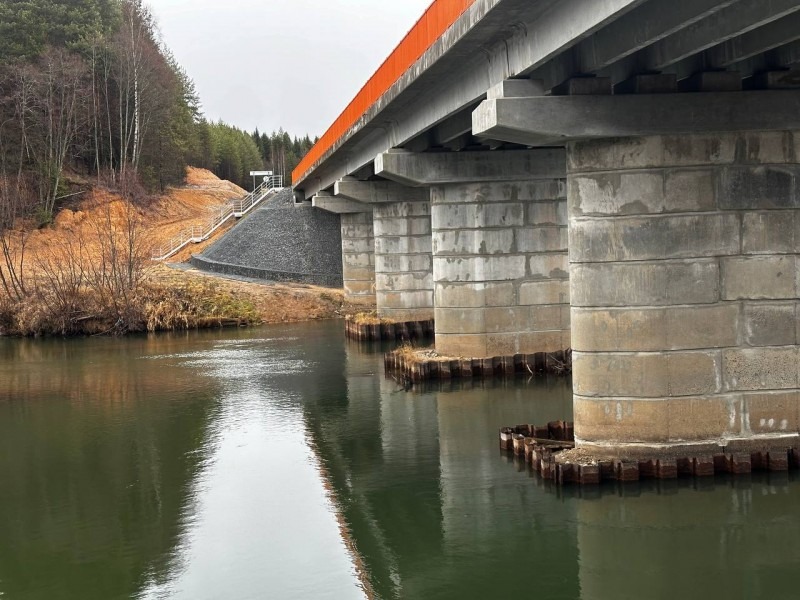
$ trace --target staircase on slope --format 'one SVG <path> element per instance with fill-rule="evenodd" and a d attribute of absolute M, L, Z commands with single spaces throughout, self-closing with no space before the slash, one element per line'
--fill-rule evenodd
<path fill-rule="evenodd" d="M 283 189 L 283 176 L 271 176 L 264 178 L 263 183 L 243 198 L 230 201 L 219 209 L 205 224 L 191 226 L 184 229 L 162 246 L 154 249 L 152 260 L 165 260 L 190 243 L 199 243 L 208 239 L 211 235 L 231 218 L 241 218 L 266 198 L 271 196 Z"/>

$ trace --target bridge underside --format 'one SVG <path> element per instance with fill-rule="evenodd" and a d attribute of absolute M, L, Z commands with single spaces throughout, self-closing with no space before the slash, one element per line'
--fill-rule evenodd
<path fill-rule="evenodd" d="M 379 312 L 384 316 L 436 318 L 436 351 L 457 356 L 482 357 L 572 349 L 576 440 L 599 453 L 655 454 L 680 446 L 702 453 L 721 446 L 800 446 L 800 72 L 800 5 L 795 1 L 699 0 L 690 3 L 656 0 L 592 2 L 571 1 L 477 0 L 449 31 L 321 161 L 301 176 L 295 187 L 304 197 L 342 202 L 374 227 L 374 284 Z"/>

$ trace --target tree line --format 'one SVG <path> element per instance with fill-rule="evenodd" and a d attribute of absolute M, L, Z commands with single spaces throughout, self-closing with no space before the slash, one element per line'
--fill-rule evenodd
<path fill-rule="evenodd" d="M 182 181 L 187 164 L 202 167 L 244 186 L 250 181 L 249 170 L 269 169 L 287 176 L 312 144 L 310 138 L 292 138 L 282 129 L 272 134 L 249 133 L 221 122 L 206 122 L 194 84 L 160 40 L 153 15 L 142 0 L 6 0 L 0 3 L 0 183 L 0 202 L 16 216 L 22 212 L 35 213 L 42 223 L 51 219 L 59 200 L 71 192 L 63 177 L 67 171 L 92 175 L 105 184 L 129 193 L 140 185 L 151 192 Z"/>
<path fill-rule="evenodd" d="M 269 135 L 240 129 L 224 123 L 206 121 L 194 83 L 160 40 L 155 19 L 142 0 L 0 0 L 0 331 L 71 331 L 89 315 L 105 315 L 101 320 L 119 330 L 141 327 L 147 295 L 142 291 L 144 266 L 150 257 L 144 254 L 134 206 L 144 204 L 152 193 L 183 181 L 188 164 L 205 168 L 244 187 L 251 187 L 250 170 L 270 169 L 287 177 L 313 142 L 308 137 L 292 138 L 282 129 Z M 62 202 L 96 184 L 118 193 L 128 202 L 122 220 L 109 217 L 97 227 L 95 251 L 89 252 L 81 239 L 68 240 L 50 256 L 34 256 L 36 277 L 31 276 L 25 251 L 32 228 L 50 223 Z M 46 307 L 45 315 L 29 319 L 32 306 Z M 23 325 L 24 320 L 50 325 Z"/>

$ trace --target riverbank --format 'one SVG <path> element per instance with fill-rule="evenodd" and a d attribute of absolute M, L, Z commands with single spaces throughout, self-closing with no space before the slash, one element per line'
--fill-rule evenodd
<path fill-rule="evenodd" d="M 171 258 L 173 265 L 151 261 L 152 251 L 181 230 L 204 221 L 226 201 L 243 196 L 246 191 L 203 170 L 189 168 L 184 186 L 169 189 L 165 194 L 133 204 L 105 188 L 94 188 L 57 214 L 52 224 L 44 228 L 22 227 L 8 235 L 9 259 L 0 264 L 0 274 L 6 283 L 0 291 L 0 335 L 28 336 L 117 334 L 337 318 L 365 308 L 347 303 L 343 290 L 301 284 L 257 282 L 216 277 L 190 268 L 172 268 L 215 240 L 190 245 Z"/>

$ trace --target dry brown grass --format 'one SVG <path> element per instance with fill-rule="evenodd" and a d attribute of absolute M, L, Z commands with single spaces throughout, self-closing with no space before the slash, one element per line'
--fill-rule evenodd
<path fill-rule="evenodd" d="M 131 215 L 131 205 L 107 190 L 95 189 L 79 202 L 59 212 L 51 226 L 31 232 L 26 250 L 26 276 L 31 292 L 21 301 L 0 297 L 0 335 L 87 334 L 166 330 L 239 324 L 290 322 L 340 317 L 349 312 L 363 309 L 363 305 L 346 303 L 343 290 L 306 285 L 253 283 L 217 278 L 194 270 L 182 271 L 149 261 L 151 248 L 158 246 L 182 229 L 205 218 L 215 208 L 230 198 L 242 196 L 245 192 L 229 182 L 222 181 L 207 171 L 189 168 L 185 187 L 172 189 L 145 206 L 133 209 L 137 230 L 142 234 L 139 252 L 148 259 L 138 262 L 142 278 L 132 289 L 123 306 L 109 310 L 109 303 L 119 304 L 100 290 L 93 289 L 89 276 L 104 255 L 103 241 L 110 229 L 124 230 Z M 192 245 L 171 260 L 179 262 L 200 249 L 200 245 Z M 82 266 L 83 274 L 73 268 L 76 263 Z"/>

